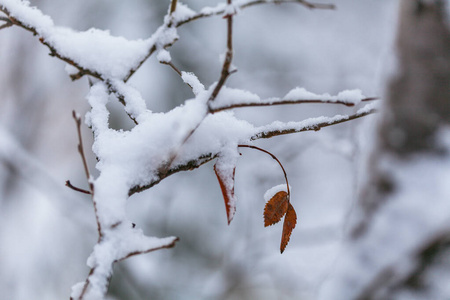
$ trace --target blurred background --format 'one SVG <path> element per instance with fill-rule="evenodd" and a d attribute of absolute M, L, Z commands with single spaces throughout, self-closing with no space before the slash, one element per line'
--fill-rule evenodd
<path fill-rule="evenodd" d="M 278 137 L 255 143 L 276 155 L 285 167 L 292 187 L 291 201 L 297 212 L 298 222 L 285 253 L 279 254 L 282 223 L 264 229 L 263 222 L 264 194 L 267 189 L 284 182 L 283 174 L 276 162 L 265 154 L 244 148 L 236 170 L 237 211 L 233 222 L 228 226 L 221 192 L 211 162 L 194 171 L 175 174 L 149 190 L 132 196 L 128 208 L 129 218 L 151 236 L 177 235 L 180 239 L 175 248 L 138 256 L 116 264 L 108 298 L 116 299 L 313 299 L 333 267 L 346 226 L 346 220 L 356 199 L 364 173 L 362 169 L 376 116 L 370 116 L 363 119 L 313 132 Z M 71 115 L 73 109 L 83 115 L 90 109 L 85 98 L 88 91 L 88 79 L 71 82 L 64 63 L 48 55 L 48 49 L 29 33 L 20 28 L 12 27 L 0 30 L 0 299 L 68 299 L 72 285 L 85 279 L 89 270 L 85 263 L 97 239 L 95 220 L 90 197 L 70 190 L 63 185 L 67 179 L 80 188 L 87 188 L 81 160 L 77 151 L 76 127 Z M 249 90 L 263 98 L 284 96 L 291 88 L 303 87 L 312 92 L 336 94 L 345 89 L 361 89 L 366 96 L 383 96 L 385 85 L 395 65 L 393 41 L 395 35 L 398 0 L 329 0 L 338 7 L 333 11 L 310 10 L 298 4 L 262 5 L 242 10 L 234 20 L 235 64 L 239 71 L 230 77 L 227 86 Z M 56 24 L 82 31 L 94 27 L 131 39 L 148 38 L 161 23 L 170 1 L 69 0 L 32 0 L 31 3 L 53 18 Z M 179 28 L 180 39 L 170 50 L 174 64 L 181 70 L 194 72 L 206 87 L 218 80 L 221 66 L 219 56 L 225 52 L 226 22 L 218 16 L 189 23 Z M 169 67 L 159 64 L 153 57 L 129 80 L 142 94 L 152 112 L 165 112 L 193 97 L 191 91 Z M 238 109 L 235 114 L 257 126 L 275 121 L 299 121 L 310 117 L 351 114 L 357 109 L 323 104 Z M 129 129 L 132 125 L 119 103 L 112 103 L 111 127 Z M 95 176 L 95 159 L 90 150 L 92 139 L 89 128 L 83 128 L 83 139 L 91 170 Z M 194 11 L 223 2 L 213 0 L 184 0 Z"/>

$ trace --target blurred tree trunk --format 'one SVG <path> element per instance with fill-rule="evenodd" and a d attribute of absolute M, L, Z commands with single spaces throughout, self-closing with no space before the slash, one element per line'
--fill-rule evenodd
<path fill-rule="evenodd" d="M 368 171 L 369 179 L 359 200 L 358 207 L 342 259 L 338 264 L 336 275 L 324 289 L 324 299 L 450 299 L 450 290 L 447 286 L 450 276 L 448 259 L 450 255 L 450 108 L 450 33 L 446 19 L 445 1 L 403 0 L 400 5 L 400 15 L 397 40 L 398 62 L 397 74 L 390 84 L 377 135 L 377 144 L 372 155 Z"/>
<path fill-rule="evenodd" d="M 388 93 L 388 98 L 379 131 L 378 148 L 374 154 L 371 173 L 374 180 L 368 187 L 370 194 L 365 195 L 361 200 L 361 204 L 368 218 L 377 212 L 377 206 L 381 204 L 386 195 L 395 191 L 395 181 L 386 174 L 377 169 L 383 156 L 391 156 L 397 160 L 409 160 L 414 161 L 418 156 L 441 155 L 447 155 L 437 140 L 441 127 L 449 126 L 450 120 L 450 33 L 444 22 L 444 5 L 442 0 L 426 1 L 421 0 L 409 1 L 404 0 L 401 5 L 401 13 L 398 36 L 398 56 L 399 70 L 397 75 L 391 83 Z M 355 235 L 359 235 L 368 222 L 367 218 L 366 220 L 356 228 Z"/>

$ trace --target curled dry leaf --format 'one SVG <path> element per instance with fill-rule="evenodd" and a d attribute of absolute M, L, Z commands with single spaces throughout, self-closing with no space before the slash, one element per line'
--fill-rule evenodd
<path fill-rule="evenodd" d="M 229 168 L 231 167 L 224 167 L 218 162 L 214 166 L 214 170 L 219 182 L 223 196 L 225 204 L 227 216 L 228 224 L 232 221 L 236 210 L 236 199 L 234 193 L 234 185 L 235 167 Z"/>
<path fill-rule="evenodd" d="M 283 226 L 282 239 L 281 238 L 280 252 L 283 253 L 290 239 L 291 234 L 296 225 L 297 218 L 295 210 L 292 205 L 289 202 Z"/>
<path fill-rule="evenodd" d="M 284 191 L 281 191 L 277 193 L 266 203 L 264 211 L 264 223 L 265 227 L 278 223 L 281 219 L 286 213 L 288 209 L 289 202 L 289 198 L 288 193 Z"/>

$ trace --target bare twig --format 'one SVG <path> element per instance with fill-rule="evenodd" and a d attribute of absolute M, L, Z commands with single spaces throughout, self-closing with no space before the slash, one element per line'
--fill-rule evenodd
<path fill-rule="evenodd" d="M 180 77 L 182 76 L 182 72 L 170 61 L 168 62 L 160 62 L 163 64 L 170 66 Z"/>
<path fill-rule="evenodd" d="M 265 153 L 270 155 L 273 159 L 277 161 L 277 162 L 280 166 L 284 174 L 285 179 L 287 188 L 287 193 L 290 198 L 290 190 L 287 175 L 285 170 L 283 166 L 276 156 L 268 151 L 258 147 L 250 145 L 244 145 L 240 144 L 242 145 L 238 145 L 238 147 L 244 147 L 253 149 L 258 150 Z"/>
<path fill-rule="evenodd" d="M 146 56 L 139 62 L 135 68 L 131 69 L 127 75 L 124 79 L 124 82 L 127 82 L 134 74 L 147 60 L 157 49 L 156 45 L 153 45 L 149 50 Z"/>
<path fill-rule="evenodd" d="M 81 133 L 81 118 L 74 110 L 72 113 L 74 119 L 76 123 L 78 136 L 79 143 L 78 146 L 78 150 L 82 159 L 86 177 L 87 178 L 91 193 L 93 193 L 94 187 L 92 181 L 91 183 L 90 173 L 87 164 L 86 158 L 84 153 L 82 140 Z"/>
<path fill-rule="evenodd" d="M 378 110 L 374 109 L 372 109 L 365 111 L 347 116 L 341 116 L 341 118 L 335 118 L 335 119 L 317 123 L 313 125 L 309 125 L 299 128 L 291 128 L 271 130 L 264 130 L 252 136 L 250 140 L 264 139 L 269 138 L 276 136 L 294 133 L 300 132 L 311 131 L 317 131 L 322 128 L 350 121 L 375 113 Z"/>
<path fill-rule="evenodd" d="M 236 108 L 248 107 L 252 107 L 271 106 L 278 105 L 301 104 L 321 104 L 319 103 L 328 104 L 337 104 L 344 105 L 350 107 L 354 106 L 354 103 L 347 102 L 343 100 L 329 100 L 325 99 L 321 100 L 309 99 L 297 99 L 299 100 L 294 99 L 290 100 L 274 99 L 263 100 L 265 101 L 256 102 L 236 103 L 224 106 L 220 106 L 215 108 L 211 108 L 209 112 L 213 113 Z M 368 97 L 370 98 L 365 98 L 360 101 L 365 102 L 379 99 L 376 97 Z"/>
<path fill-rule="evenodd" d="M 96 202 L 94 199 L 94 185 L 91 178 L 83 148 L 82 138 L 81 133 L 81 118 L 74 110 L 72 113 L 74 119 L 76 123 L 79 142 L 78 146 L 78 150 L 80 154 L 83 164 L 86 176 L 90 190 L 90 194 L 91 194 L 93 199 L 93 203 L 96 220 L 98 233 L 99 235 L 99 240 L 101 239 L 102 235 L 102 230 L 98 215 L 98 212 Z"/>
<path fill-rule="evenodd" d="M 0 30 L 6 28 L 11 27 L 13 24 L 9 18 L 4 17 L 0 17 L 0 21 L 4 21 L 6 23 L 0 26 Z"/>
<path fill-rule="evenodd" d="M 227 49 L 223 64 L 220 78 L 211 95 L 208 102 L 214 101 L 217 96 L 225 83 L 230 74 L 230 69 L 233 57 L 233 30 L 232 32 L 233 24 L 233 13 L 230 13 L 223 18 L 227 18 Z M 232 4 L 232 0 L 227 0 L 228 7 Z"/>
<path fill-rule="evenodd" d="M 177 0 L 172 0 L 171 2 L 169 14 L 173 14 L 176 10 L 177 4 Z"/>
<path fill-rule="evenodd" d="M 84 193 L 87 194 L 91 194 L 91 192 L 77 187 L 73 186 L 69 180 L 68 179 L 65 183 L 66 186 L 78 192 Z"/>
<path fill-rule="evenodd" d="M 113 262 L 119 262 L 124 260 L 130 257 L 137 255 L 144 254 L 158 250 L 165 249 L 173 248 L 175 245 L 175 243 L 179 241 L 179 238 L 177 236 L 171 243 L 166 245 L 155 248 L 148 249 L 143 251 L 138 251 L 132 252 L 126 255 L 126 256 L 115 261 Z"/>
<path fill-rule="evenodd" d="M 183 76 L 183 72 L 175 66 L 172 62 L 172 61 L 167 62 L 163 61 L 160 63 L 163 64 L 170 66 L 172 70 L 173 70 L 181 77 Z M 185 81 L 184 81 L 191 89 L 194 93 L 195 95 L 195 91 L 193 86 L 189 83 Z"/>

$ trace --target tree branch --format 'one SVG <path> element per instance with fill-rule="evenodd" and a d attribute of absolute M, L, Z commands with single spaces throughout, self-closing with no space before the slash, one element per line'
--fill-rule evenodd
<path fill-rule="evenodd" d="M 170 7 L 169 14 L 173 14 L 176 10 L 177 4 L 177 0 L 172 0 L 171 3 Z"/>
<path fill-rule="evenodd" d="M 229 75 L 231 74 L 230 69 L 231 64 L 233 55 L 232 30 L 232 24 L 233 12 L 223 17 L 227 19 L 227 50 L 222 69 L 220 79 L 208 100 L 208 104 L 213 101 L 217 96 L 224 85 Z M 208 107 L 208 110 L 202 118 L 187 134 L 182 141 L 179 147 L 172 153 L 170 158 L 166 164 L 161 168 L 160 173 L 160 177 L 167 177 L 173 163 L 178 156 L 181 148 L 190 138 L 198 128 L 208 114 L 210 113 Z M 228 7 L 230 8 L 233 0 L 227 0 Z"/>
<path fill-rule="evenodd" d="M 73 190 L 75 190 L 75 191 L 91 195 L 91 192 L 74 186 L 71 184 L 70 180 L 67 180 L 65 183 L 65 185 Z"/>
<path fill-rule="evenodd" d="M 136 67 L 129 71 L 128 75 L 124 78 L 124 82 L 127 82 L 134 74 L 147 60 L 157 49 L 156 45 L 153 45 L 149 50 L 147 55 L 142 59 Z"/>
<path fill-rule="evenodd" d="M 317 131 L 322 128 L 350 121 L 375 113 L 377 110 L 373 108 L 366 110 L 362 110 L 352 115 L 338 115 L 334 117 L 330 118 L 326 118 L 322 122 L 323 117 L 307 119 L 307 120 L 301 122 L 284 124 L 283 128 L 274 129 L 270 129 L 271 126 L 262 126 L 258 133 L 254 134 L 250 139 L 251 140 L 263 139 L 270 138 L 276 136 L 300 132 L 311 131 Z"/>
<path fill-rule="evenodd" d="M 76 74 L 70 75 L 71 79 L 74 80 L 80 79 L 83 75 L 89 75 L 98 79 L 101 79 L 101 74 L 95 71 L 88 69 L 82 67 L 75 62 L 70 58 L 66 57 L 62 55 L 47 41 L 39 34 L 35 28 L 25 24 L 21 21 L 11 16 L 9 11 L 5 6 L 0 6 L 0 10 L 8 16 L 9 21 L 13 24 L 33 33 L 34 36 L 39 36 L 39 41 L 44 45 L 50 50 L 50 56 L 54 56 L 67 63 L 75 67 L 79 72 Z"/>
<path fill-rule="evenodd" d="M 172 62 L 173 61 L 169 61 L 167 62 L 163 61 L 159 63 L 167 65 L 173 70 L 182 78 L 183 78 L 183 72 L 175 66 Z M 184 81 L 191 89 L 193 92 L 195 96 L 196 94 L 196 90 L 193 84 L 192 84 L 188 82 Z"/>
<path fill-rule="evenodd" d="M 355 104 L 344 100 L 333 100 L 325 99 L 321 100 L 311 99 L 285 99 L 276 98 L 272 99 L 268 99 L 257 102 L 250 102 L 236 103 L 228 105 L 223 106 L 219 106 L 215 108 L 211 108 L 210 111 L 212 113 L 216 113 L 222 111 L 236 108 L 249 107 L 257 107 L 278 105 L 301 104 L 337 104 L 344 105 L 350 107 L 355 106 Z M 376 97 L 369 97 L 360 100 L 361 102 L 365 102 L 379 99 Z"/>
<path fill-rule="evenodd" d="M 233 57 L 233 33 L 232 29 L 233 19 L 233 14 L 236 12 L 230 12 L 225 16 L 223 17 L 227 19 L 227 49 L 222 69 L 220 78 L 211 95 L 208 102 L 214 101 L 217 96 L 224 85 L 227 79 L 231 73 L 230 69 Z M 227 0 L 228 7 L 229 9 L 232 3 L 232 0 Z"/>
<path fill-rule="evenodd" d="M 136 186 L 131 188 L 128 194 L 130 196 L 136 193 L 141 192 L 148 189 L 152 187 L 171 175 L 183 171 L 189 171 L 193 170 L 210 161 L 216 158 L 218 154 L 209 153 L 202 156 L 196 159 L 192 160 L 187 163 L 182 165 L 178 165 L 167 170 L 165 169 L 159 171 L 157 175 L 157 179 L 153 180 L 146 185 L 140 186 Z"/>
<path fill-rule="evenodd" d="M 91 268 L 87 277 L 83 285 L 83 287 L 79 295 L 76 295 L 75 298 L 71 297 L 70 300 L 84 300 L 87 296 L 90 300 L 93 295 L 89 295 L 90 291 L 89 290 L 93 286 L 98 285 L 98 274 L 96 274 L 97 268 L 105 272 L 105 269 L 109 269 L 111 274 L 106 278 L 106 281 L 103 287 L 104 287 L 106 291 L 110 283 L 113 265 L 118 262 L 122 261 L 130 257 L 151 252 L 158 250 L 164 249 L 173 248 L 179 239 L 178 237 L 173 237 L 170 242 L 160 245 L 156 247 L 151 247 L 145 250 L 136 251 L 132 251 L 119 258 L 112 260 L 107 259 L 100 264 L 95 266 Z"/>
<path fill-rule="evenodd" d="M 240 5 L 236 5 L 236 8 L 241 9 L 257 5 L 264 4 L 274 4 L 295 3 L 300 4 L 310 9 L 335 9 L 335 5 L 331 4 L 326 4 L 312 3 L 307 1 L 301 0 L 253 0 Z M 221 15 L 225 13 L 226 9 L 218 6 L 216 9 L 212 9 L 207 12 L 200 12 L 185 19 L 177 23 L 177 27 L 189 22 L 199 19 L 216 15 Z"/>
<path fill-rule="evenodd" d="M 249 141 L 266 138 L 270 138 L 275 136 L 295 133 L 309 131 L 317 131 L 322 128 L 354 120 L 377 112 L 375 108 L 364 110 L 364 108 L 355 114 L 348 116 L 336 116 L 332 118 L 328 118 L 324 121 L 312 122 L 315 120 L 313 119 L 304 120 L 313 125 L 307 125 L 276 130 L 264 130 L 265 126 L 257 133 L 250 137 Z M 149 189 L 171 175 L 184 171 L 191 171 L 212 160 L 218 157 L 218 153 L 208 153 L 210 154 L 205 154 L 198 158 L 194 159 L 183 165 L 172 166 L 168 169 L 162 168 L 158 173 L 155 179 L 145 185 L 139 186 L 135 186 L 130 189 L 128 194 L 129 196 Z M 301 122 L 295 123 L 300 125 Z"/>
<path fill-rule="evenodd" d="M 0 26 L 0 30 L 6 28 L 11 27 L 13 24 L 10 19 L 9 19 L 5 17 L 0 17 L 0 21 L 4 21 L 6 23 Z"/>
<path fill-rule="evenodd" d="M 95 215 L 96 219 L 98 235 L 99 235 L 99 240 L 101 239 L 102 235 L 102 230 L 98 215 L 97 205 L 95 200 L 94 199 L 94 186 L 88 167 L 86 159 L 84 152 L 83 147 L 81 132 L 81 118 L 74 110 L 72 113 L 74 119 L 76 123 L 77 130 L 79 143 L 78 144 L 78 151 L 81 157 L 83 164 L 90 191 L 90 193 L 92 197 Z"/>
<path fill-rule="evenodd" d="M 130 257 L 142 254 L 144 254 L 158 250 L 165 249 L 173 248 L 178 241 L 181 240 L 177 237 L 175 238 L 174 238 L 172 242 L 168 244 L 155 248 L 148 249 L 143 251 L 137 251 L 128 253 L 127 255 L 113 262 L 119 262 L 124 260 Z"/>
<path fill-rule="evenodd" d="M 94 188 L 93 184 L 91 181 L 91 176 L 88 168 L 86 159 L 83 148 L 83 145 L 81 133 L 81 118 L 74 110 L 72 113 L 74 119 L 76 123 L 77 130 L 79 143 L 78 146 L 78 151 L 82 159 L 84 169 L 91 193 L 93 194 Z"/>

